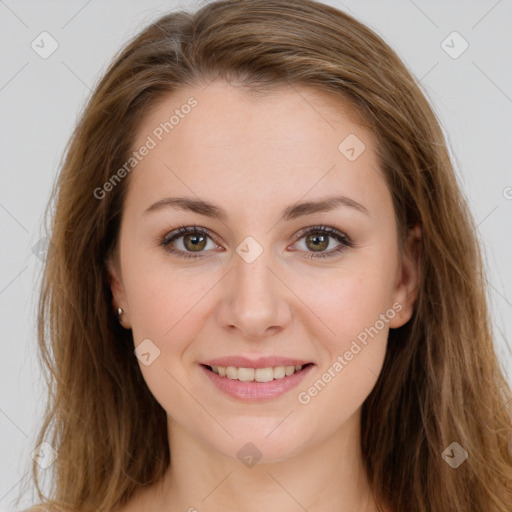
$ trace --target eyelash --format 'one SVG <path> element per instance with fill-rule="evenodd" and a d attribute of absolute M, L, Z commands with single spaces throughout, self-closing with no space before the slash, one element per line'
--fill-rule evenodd
<path fill-rule="evenodd" d="M 303 229 L 297 234 L 297 238 L 295 243 L 304 237 L 312 233 L 316 234 L 327 235 L 341 243 L 337 247 L 327 252 L 306 252 L 305 257 L 312 259 L 332 257 L 342 253 L 345 249 L 355 246 L 348 236 L 329 226 L 317 225 L 308 227 Z M 167 235 L 158 243 L 169 253 L 178 255 L 183 258 L 200 258 L 203 251 L 198 251 L 197 253 L 181 251 L 174 248 L 170 245 L 173 241 L 189 234 L 202 234 L 213 240 L 209 231 L 205 228 L 198 226 L 181 226 Z"/>

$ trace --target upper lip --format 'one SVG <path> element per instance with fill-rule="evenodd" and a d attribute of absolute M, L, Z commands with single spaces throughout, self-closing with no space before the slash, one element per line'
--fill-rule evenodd
<path fill-rule="evenodd" d="M 256 359 L 252 359 L 242 356 L 230 356 L 228 357 L 222 357 L 209 360 L 202 363 L 200 363 L 209 366 L 217 366 L 226 367 L 230 366 L 234 367 L 253 368 L 263 368 L 283 366 L 294 366 L 299 365 L 303 366 L 311 362 L 293 358 L 273 356 L 261 357 Z"/>

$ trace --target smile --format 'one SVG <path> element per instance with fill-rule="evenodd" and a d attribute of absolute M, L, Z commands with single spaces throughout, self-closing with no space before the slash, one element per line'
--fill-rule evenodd
<path fill-rule="evenodd" d="M 201 364 L 200 367 L 211 384 L 224 394 L 236 399 L 246 401 L 256 401 L 274 399 L 279 397 L 298 385 L 314 367 L 313 362 L 302 365 L 273 366 L 258 368 L 227 366 L 209 365 Z"/>

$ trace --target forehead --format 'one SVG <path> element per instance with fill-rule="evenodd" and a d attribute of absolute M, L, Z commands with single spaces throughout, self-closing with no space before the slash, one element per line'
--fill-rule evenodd
<path fill-rule="evenodd" d="M 216 80 L 209 84 L 178 90 L 166 96 L 149 110 L 139 128 L 137 135 L 137 143 L 142 143 L 147 135 L 155 132 L 156 139 L 165 138 L 172 133 L 172 138 L 178 145 L 179 139 L 195 137 L 202 147 L 210 143 L 219 143 L 228 144 L 243 141 L 245 150 L 252 144 L 267 142 L 283 143 L 297 141 L 299 137 L 323 139 L 326 131 L 342 134 L 347 129 L 357 130 L 366 139 L 374 139 L 362 114 L 352 103 L 338 95 L 309 86 L 299 85 L 281 85 L 269 90 L 262 91 L 231 85 L 224 81 Z M 255 139 L 245 139 L 246 134 L 257 131 L 259 137 Z M 275 141 L 275 135 L 279 135 L 279 139 Z"/>
<path fill-rule="evenodd" d="M 360 116 L 353 106 L 332 94 L 309 87 L 284 86 L 262 94 L 255 95 L 222 81 L 216 81 L 211 84 L 180 90 L 167 96 L 148 113 L 139 127 L 134 150 L 143 145 L 150 138 L 154 146 L 140 162 L 130 177 L 130 193 L 153 198 L 160 193 L 177 191 L 202 196 L 219 195 L 228 200 L 233 197 L 256 203 L 265 197 L 271 197 L 278 201 L 280 196 L 297 199 L 311 190 L 319 193 L 330 191 L 334 187 L 349 190 L 363 201 L 376 180 L 382 182 L 374 149 L 374 135 L 362 125 Z"/>

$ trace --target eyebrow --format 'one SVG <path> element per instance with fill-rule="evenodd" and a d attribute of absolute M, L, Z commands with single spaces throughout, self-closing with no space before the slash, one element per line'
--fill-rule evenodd
<path fill-rule="evenodd" d="M 286 208 L 282 213 L 281 220 L 290 221 L 302 216 L 322 212 L 327 212 L 342 206 L 349 207 L 369 216 L 368 210 L 361 204 L 345 196 L 332 196 L 315 201 L 311 201 L 294 204 Z M 189 211 L 205 216 L 217 219 L 223 222 L 227 220 L 228 216 L 225 210 L 218 206 L 198 198 L 182 197 L 169 197 L 158 201 L 150 206 L 144 211 L 143 215 L 167 208 Z"/>

